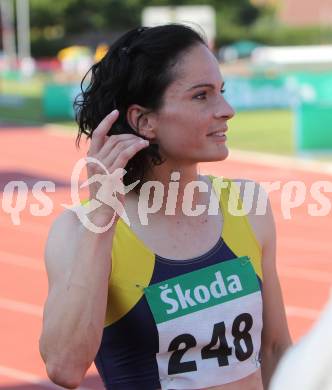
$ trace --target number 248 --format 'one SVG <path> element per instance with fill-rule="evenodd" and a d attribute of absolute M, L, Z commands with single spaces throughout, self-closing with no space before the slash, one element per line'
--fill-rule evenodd
<path fill-rule="evenodd" d="M 173 352 L 171 355 L 168 366 L 168 375 L 177 374 L 186 372 L 197 371 L 197 365 L 195 361 L 180 362 L 185 353 L 191 348 L 195 347 L 197 344 L 195 337 L 189 333 L 179 335 L 172 340 L 169 346 L 168 352 Z M 239 361 L 243 361 L 249 358 L 253 352 L 253 344 L 251 336 L 249 332 L 253 324 L 252 316 L 248 313 L 243 313 L 238 316 L 235 319 L 232 326 L 232 334 L 234 338 L 235 356 Z M 232 348 L 228 346 L 225 333 L 226 333 L 225 322 L 220 322 L 214 325 L 211 341 L 208 345 L 204 346 L 201 351 L 201 355 L 202 359 L 206 359 L 217 358 L 219 366 L 225 366 L 229 365 L 228 356 L 232 355 Z M 247 349 L 243 350 L 241 343 L 240 343 L 242 339 Z M 245 325 L 242 331 L 240 330 L 240 326 L 243 321 Z M 178 349 L 183 342 L 186 348 Z M 218 343 L 219 340 L 219 346 L 215 348 Z"/>

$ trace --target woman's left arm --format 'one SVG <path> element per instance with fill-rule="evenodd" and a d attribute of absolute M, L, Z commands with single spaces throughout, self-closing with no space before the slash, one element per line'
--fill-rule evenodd
<path fill-rule="evenodd" d="M 248 218 L 251 226 L 262 249 L 262 265 L 263 281 L 262 285 L 263 305 L 263 325 L 261 354 L 262 362 L 261 364 L 264 389 L 267 390 L 272 376 L 281 357 L 292 343 L 288 328 L 284 304 L 281 291 L 279 280 L 276 269 L 276 231 L 274 219 L 270 202 L 266 193 L 259 183 L 255 183 L 255 193 L 259 186 L 258 194 L 265 195 L 262 199 L 267 199 L 267 207 L 264 215 L 257 215 L 256 210 L 258 205 L 254 203 L 248 213 Z M 252 185 L 252 181 L 244 179 L 234 180 L 240 184 L 239 190 L 242 201 L 246 195 L 245 189 L 248 182 Z M 251 203 L 252 197 L 247 199 Z M 249 190 L 248 195 L 252 195 Z"/>
<path fill-rule="evenodd" d="M 276 367 L 281 357 L 285 351 L 292 343 L 288 328 L 284 304 L 280 285 L 276 268 L 276 232 L 274 219 L 270 203 L 268 202 L 267 212 L 261 221 L 264 221 L 261 226 L 264 230 L 262 250 L 263 290 L 263 321 L 262 344 L 262 374 L 264 389 L 268 389 L 269 383 Z"/>

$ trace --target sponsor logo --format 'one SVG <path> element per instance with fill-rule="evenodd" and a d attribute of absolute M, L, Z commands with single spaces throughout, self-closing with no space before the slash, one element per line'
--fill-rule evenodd
<path fill-rule="evenodd" d="M 234 294 L 243 290 L 243 288 L 239 276 L 235 274 L 224 278 L 219 270 L 214 275 L 215 279 L 209 286 L 199 285 L 191 289 L 182 289 L 180 284 L 176 284 L 173 288 L 169 288 L 168 284 L 159 287 L 161 290 L 160 297 L 162 301 L 170 307 L 166 310 L 167 314 L 172 314 L 176 312 L 180 309 L 184 309 L 209 302 L 212 296 L 217 299 L 227 296 L 229 294 Z"/>

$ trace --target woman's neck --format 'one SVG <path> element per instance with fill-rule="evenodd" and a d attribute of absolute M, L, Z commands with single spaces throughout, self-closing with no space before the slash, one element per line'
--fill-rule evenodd
<path fill-rule="evenodd" d="M 196 208 L 197 205 L 206 205 L 209 194 L 206 193 L 210 191 L 207 184 L 199 174 L 197 164 L 186 165 L 172 164 L 166 162 L 159 166 L 154 166 L 146 175 L 139 194 L 139 207 L 147 207 L 149 211 L 154 211 L 155 214 L 170 217 L 183 218 L 187 216 L 191 216 L 191 210 Z M 197 188 L 197 184 L 193 183 L 199 181 L 201 188 Z"/>

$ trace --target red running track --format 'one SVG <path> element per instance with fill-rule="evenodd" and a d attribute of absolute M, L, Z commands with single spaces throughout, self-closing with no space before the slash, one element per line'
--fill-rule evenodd
<path fill-rule="evenodd" d="M 31 390 L 59 388 L 48 381 L 43 364 L 38 351 L 38 341 L 41 328 L 42 308 L 47 292 L 47 280 L 43 263 L 43 252 L 48 230 L 53 219 L 63 210 L 62 203 L 70 204 L 70 177 L 75 162 L 85 155 L 87 148 L 83 141 L 80 152 L 75 149 L 74 138 L 63 133 L 52 133 L 37 129 L 2 129 L 0 133 L 0 191 L 10 180 L 24 180 L 29 186 L 26 201 L 26 206 L 19 215 L 19 224 L 15 225 L 13 220 L 3 207 L 0 210 L 0 231 L 1 235 L 0 258 L 0 329 L 0 389 L 13 390 Z M 223 162 L 201 164 L 201 172 L 233 178 L 245 177 L 262 183 L 280 181 L 282 186 L 291 180 L 302 181 L 307 187 L 305 203 L 291 211 L 291 219 L 286 219 L 282 212 L 281 203 L 281 191 L 272 192 L 270 197 L 275 216 L 278 236 L 278 251 L 277 262 L 292 338 L 296 341 L 309 330 L 318 317 L 327 300 L 332 281 L 332 246 L 330 241 L 332 224 L 331 209 L 327 216 L 313 217 L 308 214 L 308 206 L 312 203 L 316 203 L 310 192 L 311 185 L 319 180 L 332 181 L 332 175 L 308 172 L 290 167 L 288 168 L 243 161 L 233 156 Z M 31 189 L 34 183 L 40 180 L 49 180 L 55 182 L 55 193 L 47 193 L 53 203 L 53 210 L 49 216 L 32 216 L 30 208 L 34 203 L 40 204 L 32 194 Z M 102 389 L 103 387 L 94 367 L 89 370 L 81 389 Z M 328 198 L 332 204 L 332 193 Z"/>

